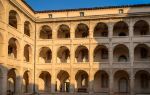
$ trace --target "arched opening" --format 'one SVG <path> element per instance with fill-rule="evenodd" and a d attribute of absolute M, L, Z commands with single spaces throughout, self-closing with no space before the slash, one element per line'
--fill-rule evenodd
<path fill-rule="evenodd" d="M 147 22 L 143 20 L 140 20 L 136 22 L 134 26 L 134 36 L 146 35 L 150 35 L 149 26 L 148 22 Z"/>
<path fill-rule="evenodd" d="M 57 37 L 60 38 L 70 38 L 70 30 L 69 26 L 63 24 L 59 26 Z"/>
<path fill-rule="evenodd" d="M 8 44 L 8 56 L 12 58 L 17 58 L 18 54 L 17 56 L 18 52 L 18 43 L 17 39 L 13 38 L 10 38 Z"/>
<path fill-rule="evenodd" d="M 43 93 L 46 93 L 51 91 L 51 74 L 50 76 L 49 72 L 45 71 L 42 71 L 39 77 L 38 84 L 39 82 L 38 86 L 39 92 L 41 93 L 45 92 Z"/>
<path fill-rule="evenodd" d="M 89 61 L 88 52 L 88 51 L 87 47 L 83 46 L 78 46 L 78 47 L 75 52 L 76 62 L 88 62 Z"/>
<path fill-rule="evenodd" d="M 42 39 L 52 39 L 52 29 L 47 25 L 43 25 L 45 26 L 41 26 L 43 27 L 41 28 L 39 37 Z"/>
<path fill-rule="evenodd" d="M 75 38 L 87 38 L 89 35 L 89 29 L 87 25 L 82 23 L 78 24 L 78 25 L 75 31 Z"/>
<path fill-rule="evenodd" d="M 108 37 L 108 28 L 107 24 L 101 22 L 99 23 L 98 23 L 94 29 L 94 37 Z"/>
<path fill-rule="evenodd" d="M 30 91 L 30 82 L 29 75 L 29 71 L 25 71 L 23 77 L 23 93 L 29 93 Z"/>
<path fill-rule="evenodd" d="M 18 22 L 17 15 L 18 15 L 16 11 L 12 10 L 10 10 L 9 13 L 9 25 L 10 25 L 15 28 L 17 29 Z"/>
<path fill-rule="evenodd" d="M 114 76 L 114 88 L 116 94 L 117 92 L 117 95 L 128 94 L 129 94 L 129 76 L 127 72 L 122 70 L 118 71 L 117 71 Z"/>
<path fill-rule="evenodd" d="M 107 47 L 102 45 L 99 45 L 95 48 L 94 53 L 94 62 L 108 62 L 108 51 Z"/>
<path fill-rule="evenodd" d="M 7 74 L 7 93 L 9 93 L 9 95 L 13 95 L 17 92 L 17 88 L 16 84 L 18 83 L 16 83 L 17 81 L 16 77 L 17 78 L 15 71 L 17 71 L 13 68 L 14 69 L 10 69 Z"/>
<path fill-rule="evenodd" d="M 68 48 L 64 46 L 63 46 L 59 48 L 57 54 L 57 63 L 69 63 L 70 61 L 70 52 Z"/>
<path fill-rule="evenodd" d="M 150 76 L 149 72 L 142 70 L 138 71 L 135 75 L 135 90 L 137 91 L 134 91 L 138 94 L 143 94 L 150 93 L 150 89 L 149 91 L 150 87 L 150 82 L 149 78 L 150 80 Z"/>
<path fill-rule="evenodd" d="M 83 71 L 84 70 L 79 70 L 75 76 L 76 82 L 77 83 L 76 86 L 77 92 L 87 92 L 88 88 L 88 85 L 89 81 L 87 72 Z"/>
<path fill-rule="evenodd" d="M 137 61 L 150 61 L 150 49 L 147 45 L 143 44 L 140 44 L 136 46 L 134 52 L 134 60 Z"/>
<path fill-rule="evenodd" d="M 129 60 L 129 52 L 128 47 L 127 47 L 124 45 L 120 45 L 122 44 L 115 46 L 113 53 L 113 58 L 114 62 L 128 62 Z"/>
<path fill-rule="evenodd" d="M 129 29 L 127 23 L 123 22 L 124 21 L 120 21 L 118 22 L 114 25 L 113 32 L 113 36 L 128 36 L 129 34 Z"/>
<path fill-rule="evenodd" d="M 25 21 L 24 24 L 24 34 L 30 37 L 31 36 L 31 32 L 30 34 L 31 30 L 31 25 L 29 21 Z"/>
<path fill-rule="evenodd" d="M 69 72 L 67 72 L 63 70 L 62 70 L 58 73 L 57 78 L 57 83 L 55 84 L 57 84 L 56 88 L 57 86 L 57 91 L 64 92 L 69 92 L 70 90 L 70 82 L 69 77 L 70 77 L 68 73 Z"/>
<path fill-rule="evenodd" d="M 39 63 L 51 63 L 52 57 L 52 53 L 50 49 L 51 48 L 46 47 L 42 47 L 39 55 Z"/>
<path fill-rule="evenodd" d="M 104 71 L 100 70 L 96 72 L 94 76 L 94 91 L 97 93 L 108 93 L 108 92 L 109 88 L 108 90 L 109 86 L 109 77 L 107 73 Z"/>
<path fill-rule="evenodd" d="M 31 57 L 32 56 L 31 52 L 32 54 L 30 45 L 26 44 L 28 45 L 25 45 L 24 50 L 24 61 L 29 62 L 31 62 Z"/>

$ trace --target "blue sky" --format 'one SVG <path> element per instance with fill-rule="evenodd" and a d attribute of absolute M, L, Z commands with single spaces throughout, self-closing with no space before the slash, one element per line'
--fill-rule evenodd
<path fill-rule="evenodd" d="M 52 10 L 67 9 L 82 8 L 100 7 L 109 6 L 115 6 L 126 5 L 141 4 L 150 4 L 150 0 L 25 0 L 33 9 L 37 11 L 44 10 Z"/>

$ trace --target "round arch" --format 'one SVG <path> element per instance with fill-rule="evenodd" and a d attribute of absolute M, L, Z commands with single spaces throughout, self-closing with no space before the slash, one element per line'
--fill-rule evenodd
<path fill-rule="evenodd" d="M 83 70 L 79 70 L 76 74 L 75 76 L 76 84 L 77 85 L 75 85 L 77 89 L 75 90 L 78 92 L 87 92 L 88 89 L 89 77 L 87 72 Z"/>
<path fill-rule="evenodd" d="M 93 55 L 94 62 L 108 62 L 108 48 L 106 46 L 102 45 L 97 45 L 95 49 L 94 50 L 93 54 L 94 56 Z"/>
<path fill-rule="evenodd" d="M 129 28 L 127 23 L 123 21 L 120 21 L 116 23 L 115 24 L 113 28 L 113 36 L 128 36 L 129 34 Z"/>
<path fill-rule="evenodd" d="M 89 28 L 86 24 L 82 23 L 81 23 L 77 25 L 75 32 L 75 38 L 87 38 L 89 35 Z"/>
<path fill-rule="evenodd" d="M 70 51 L 66 46 L 62 46 L 58 49 L 57 54 L 57 63 L 69 63 L 70 61 Z"/>
<path fill-rule="evenodd" d="M 76 62 L 88 62 L 89 60 L 89 55 L 88 48 L 85 46 L 81 46 L 83 45 L 79 46 L 78 46 L 75 52 Z"/>
<path fill-rule="evenodd" d="M 127 46 L 122 44 L 118 44 L 120 45 L 115 46 L 113 52 L 113 58 L 114 62 L 128 62 L 129 60 L 129 50 Z"/>
<path fill-rule="evenodd" d="M 62 71 L 61 69 L 57 75 L 57 91 L 64 92 L 69 92 L 70 90 L 70 76 L 68 72 L 63 70 Z"/>
<path fill-rule="evenodd" d="M 100 22 L 98 23 L 97 24 L 94 29 L 94 35 L 92 36 L 97 37 L 108 37 L 108 27 L 106 23 Z"/>
<path fill-rule="evenodd" d="M 138 20 L 134 25 L 134 36 L 148 35 L 150 35 L 149 27 L 149 23 L 147 21 L 143 20 Z"/>
<path fill-rule="evenodd" d="M 47 25 L 44 25 L 40 27 L 39 36 L 40 39 L 52 39 L 52 31 L 51 27 Z"/>
<path fill-rule="evenodd" d="M 39 74 L 38 83 L 38 89 L 40 93 L 44 93 L 42 92 L 47 93 L 51 92 L 51 77 L 50 73 L 46 71 L 42 71 L 40 75 Z"/>
<path fill-rule="evenodd" d="M 60 25 L 58 30 L 57 33 L 57 37 L 60 38 L 70 38 L 70 27 L 67 25 L 63 24 L 61 25 Z"/>
<path fill-rule="evenodd" d="M 104 91 L 102 90 L 108 91 L 109 87 L 109 76 L 106 71 L 102 70 L 99 70 L 95 73 L 94 78 L 94 91 L 98 93 L 102 93 Z M 108 92 L 107 91 L 107 93 L 108 93 Z"/>

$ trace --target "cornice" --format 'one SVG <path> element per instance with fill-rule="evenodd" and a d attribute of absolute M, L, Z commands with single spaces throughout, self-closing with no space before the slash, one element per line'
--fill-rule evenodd
<path fill-rule="evenodd" d="M 114 19 L 125 18 L 140 17 L 146 17 L 150 16 L 150 12 L 148 13 L 147 11 L 146 13 L 140 12 L 141 13 L 136 13 L 122 14 L 113 14 L 99 15 L 86 16 L 82 17 L 78 16 L 80 17 L 68 17 L 54 18 L 42 18 L 36 19 L 36 22 L 39 23 L 54 22 L 60 22 L 75 21 L 84 21 L 91 20 L 106 19 Z"/>

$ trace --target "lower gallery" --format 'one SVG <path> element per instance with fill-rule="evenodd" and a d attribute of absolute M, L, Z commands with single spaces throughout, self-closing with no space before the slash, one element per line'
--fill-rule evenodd
<path fill-rule="evenodd" d="M 34 11 L 24 0 L 0 0 L 0 95 L 76 95 L 150 95 L 150 4 L 145 4 L 121 6 L 115 6 L 91 8 L 58 10 L 38 11 Z"/>

